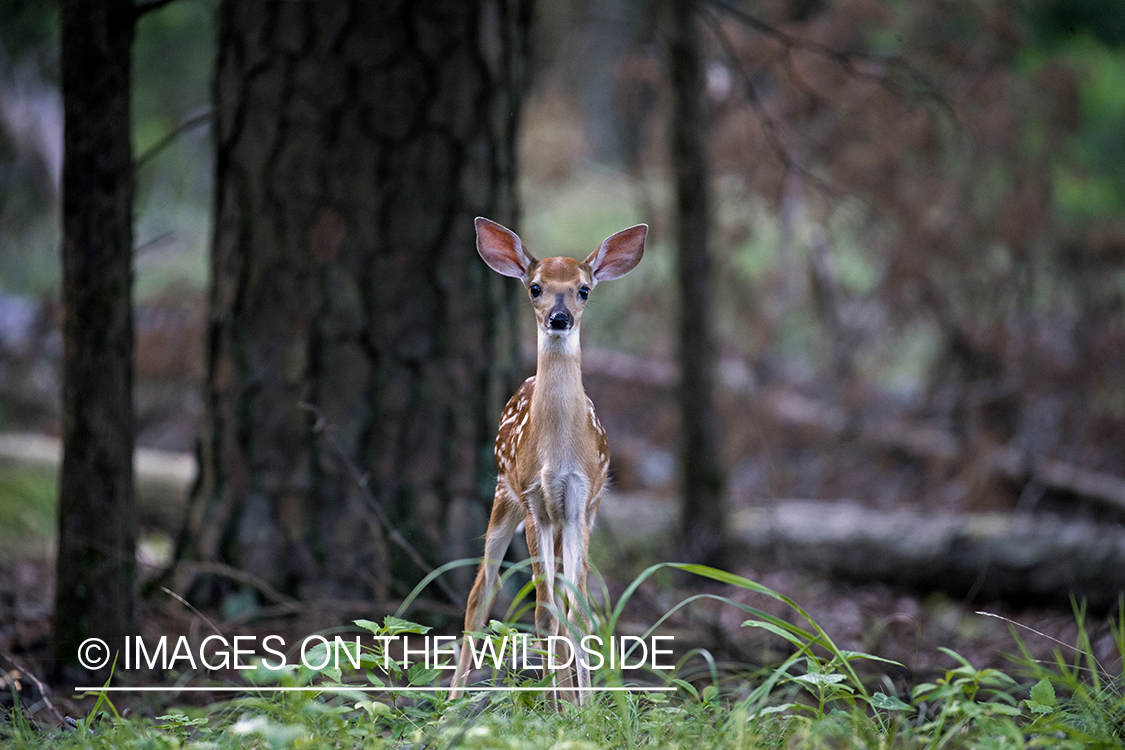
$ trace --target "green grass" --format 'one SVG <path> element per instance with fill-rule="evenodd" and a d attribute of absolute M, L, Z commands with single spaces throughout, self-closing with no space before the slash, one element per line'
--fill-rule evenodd
<path fill-rule="evenodd" d="M 687 597 L 662 617 L 653 630 L 677 610 L 705 599 L 744 611 L 745 626 L 788 645 L 789 657 L 767 669 L 734 671 L 715 663 L 707 653 L 682 654 L 675 672 L 650 672 L 629 682 L 675 687 L 675 692 L 602 693 L 580 708 L 554 712 L 535 693 L 497 692 L 448 701 L 435 670 L 407 669 L 376 646 L 362 652 L 360 670 L 288 668 L 260 674 L 258 684 L 297 687 L 383 685 L 372 669 L 387 657 L 394 683 L 436 687 L 433 693 L 390 696 L 356 691 L 267 693 L 250 686 L 237 698 L 206 707 L 167 711 L 154 719 L 122 717 L 110 700 L 101 698 L 76 729 L 63 732 L 34 727 L 19 715 L 0 729 L 0 746 L 7 748 L 493 748 L 575 750 L 602 748 L 935 748 L 984 747 L 1120 748 L 1125 741 L 1125 703 L 1121 655 L 1125 648 L 1125 599 L 1111 621 L 1111 637 L 1117 653 L 1112 664 L 1095 660 L 1084 611 L 1077 607 L 1078 643 L 1061 644 L 1052 663 L 1035 663 L 1013 626 L 1014 647 L 1024 655 L 1013 657 L 1012 670 L 978 669 L 953 651 L 942 649 L 950 667 L 937 678 L 898 695 L 882 673 L 884 659 L 841 649 L 797 603 L 752 581 L 704 566 L 659 564 L 639 575 L 617 601 L 594 611 L 598 632 L 613 633 L 627 604 L 641 585 L 651 585 L 653 577 L 681 571 L 737 591 L 781 601 L 793 616 L 782 620 L 720 594 L 704 593 Z M 426 628 L 394 617 L 382 622 L 356 621 L 374 634 L 424 633 Z M 627 678 L 613 670 L 597 672 L 596 682 L 619 685 Z M 494 621 L 489 631 L 493 636 L 513 632 L 509 626 Z M 517 612 L 528 604 L 526 587 L 512 607 Z M 502 674 L 504 685 L 519 678 Z"/>
<path fill-rule="evenodd" d="M 42 558 L 50 555 L 56 534 L 57 484 L 55 477 L 47 472 L 10 468 L 0 468 L 0 554 L 7 558 L 22 557 Z"/>

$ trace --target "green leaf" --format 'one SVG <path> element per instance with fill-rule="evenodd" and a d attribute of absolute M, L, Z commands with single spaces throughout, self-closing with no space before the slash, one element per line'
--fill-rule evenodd
<path fill-rule="evenodd" d="M 491 619 L 488 625 L 488 630 L 497 635 L 503 637 L 519 637 L 521 634 L 518 629 L 495 619 Z"/>
<path fill-rule="evenodd" d="M 365 619 L 358 619 L 353 621 L 356 626 L 369 631 L 376 635 L 383 635 L 383 627 L 372 621 Z"/>
<path fill-rule="evenodd" d="M 1021 715 L 1021 710 L 1017 707 L 999 703 L 988 703 L 990 704 L 985 704 L 992 713 L 996 713 L 1008 716 L 1016 717 Z"/>
<path fill-rule="evenodd" d="M 897 661 L 874 655 L 866 653 L 846 650 L 842 650 L 838 653 L 843 657 L 845 661 L 851 661 L 855 659 L 861 659 L 885 663 L 905 668 L 905 665 Z"/>
<path fill-rule="evenodd" d="M 976 677 L 981 685 L 1000 685 L 1002 684 L 1011 685 L 1017 684 L 1014 678 L 1002 671 L 994 669 L 986 669 L 978 672 Z"/>
<path fill-rule="evenodd" d="M 343 668 L 353 669 L 353 664 L 358 662 L 362 668 L 362 653 L 358 644 L 354 642 L 338 642 L 333 645 L 334 650 L 333 661 L 333 666 L 338 665 Z"/>
<path fill-rule="evenodd" d="M 384 626 L 385 634 L 393 636 L 405 633 L 425 634 L 431 630 L 431 627 L 422 625 L 389 615 L 385 617 Z"/>
<path fill-rule="evenodd" d="M 778 713 L 781 713 L 798 706 L 794 703 L 786 703 L 776 706 L 767 706 L 757 711 L 756 714 L 760 716 L 765 716 Z"/>
<path fill-rule="evenodd" d="M 1054 712 L 1054 706 L 1048 705 L 1030 700 L 1025 700 L 1024 703 L 1031 712 L 1042 715 L 1049 714 Z"/>
<path fill-rule="evenodd" d="M 918 700 L 920 696 L 922 696 L 930 691 L 937 689 L 937 685 L 933 683 L 921 683 L 913 688 L 911 697 L 914 701 Z"/>
<path fill-rule="evenodd" d="M 872 695 L 870 701 L 871 705 L 875 708 L 880 709 L 897 711 L 908 710 L 912 707 L 898 698 L 880 692 Z"/>
<path fill-rule="evenodd" d="M 792 678 L 793 680 L 816 685 L 833 685 L 841 682 L 845 680 L 847 676 L 837 673 L 831 674 L 811 673 L 803 675 L 799 675 Z"/>
<path fill-rule="evenodd" d="M 750 627 L 762 629 L 779 636 L 792 643 L 801 647 L 806 645 L 804 640 L 785 630 L 781 627 L 774 624 L 757 620 L 748 620 L 742 623 L 742 627 Z"/>
<path fill-rule="evenodd" d="M 355 708 L 361 710 L 366 710 L 372 715 L 391 714 L 393 711 L 390 706 L 382 702 L 370 700 L 366 700 L 355 703 Z"/>
<path fill-rule="evenodd" d="M 313 674 L 324 675 L 337 682 L 341 680 L 341 670 L 336 666 L 332 657 L 335 653 L 331 646 L 323 643 L 319 643 L 306 653 L 303 659 L 307 670 Z M 326 664 L 323 668 L 315 669 L 306 665 L 318 665 L 322 663 Z"/>
<path fill-rule="evenodd" d="M 175 727 L 179 726 L 194 727 L 200 727 L 206 725 L 209 720 L 207 717 L 190 718 L 186 715 L 181 713 L 174 713 L 156 717 L 154 720 L 168 722 L 162 727 Z"/>
<path fill-rule="evenodd" d="M 694 699 L 699 699 L 699 693 L 695 687 L 688 682 L 682 679 L 677 678 L 670 681 L 671 682 L 689 692 Z"/>
<path fill-rule="evenodd" d="M 555 678 L 554 674 L 548 672 L 537 679 L 527 682 L 521 683 L 528 687 L 536 687 L 540 688 L 552 686 Z"/>
<path fill-rule="evenodd" d="M 976 672 L 971 663 L 964 657 L 952 650 L 946 647 L 939 647 L 938 650 L 944 653 L 960 663 L 965 668 L 974 673 Z"/>
<path fill-rule="evenodd" d="M 413 686 L 426 686 L 431 684 L 440 676 L 440 671 L 432 668 L 427 668 L 424 662 L 417 662 L 410 667 L 407 672 L 408 683 Z"/>
<path fill-rule="evenodd" d="M 723 583 L 736 586 L 740 588 L 769 596 L 775 599 L 782 600 L 783 596 L 763 585 L 746 578 L 724 571 L 704 565 L 674 563 L 669 566 Z"/>
<path fill-rule="evenodd" d="M 1052 684 L 1049 679 L 1044 678 L 1031 688 L 1029 705 L 1033 702 L 1048 707 L 1052 707 L 1056 705 L 1056 695 Z"/>

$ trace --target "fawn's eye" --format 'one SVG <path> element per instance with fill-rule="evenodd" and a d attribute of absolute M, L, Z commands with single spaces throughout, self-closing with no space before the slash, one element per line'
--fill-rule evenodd
<path fill-rule="evenodd" d="M 529 291 L 532 298 L 536 298 L 540 296 L 542 290 L 539 284 L 534 284 L 534 283 L 529 286 Z"/>
<path fill-rule="evenodd" d="M 578 295 L 581 300 L 586 301 L 588 298 L 590 290 L 588 287 L 584 286 L 578 290 Z"/>

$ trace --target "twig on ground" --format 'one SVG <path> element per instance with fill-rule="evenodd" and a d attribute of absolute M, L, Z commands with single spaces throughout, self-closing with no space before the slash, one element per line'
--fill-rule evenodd
<path fill-rule="evenodd" d="M 54 705 L 49 698 L 49 688 L 42 682 L 30 671 L 8 654 L 0 651 L 0 657 L 9 663 L 25 677 L 32 681 L 36 686 L 40 692 L 41 698 L 43 702 L 51 711 L 57 719 L 60 725 L 64 725 L 66 723 L 63 716 Z"/>
<path fill-rule="evenodd" d="M 293 611 L 300 609 L 301 605 L 299 601 L 280 592 L 260 577 L 250 572 L 232 566 L 217 562 L 201 562 L 184 562 L 180 564 L 181 569 L 185 569 L 190 573 L 205 573 L 223 576 L 252 587 L 280 606 L 289 608 Z"/>
<path fill-rule="evenodd" d="M 196 607 L 189 602 L 183 597 L 167 588 L 162 586 L 161 590 L 178 601 L 197 615 L 219 635 L 224 635 L 220 629 Z"/>

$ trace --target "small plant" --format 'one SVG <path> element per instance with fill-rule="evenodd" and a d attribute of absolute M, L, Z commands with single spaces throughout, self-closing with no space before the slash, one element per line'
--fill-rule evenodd
<path fill-rule="evenodd" d="M 1054 736 L 1080 747 L 1125 747 L 1125 604 L 1125 593 L 1119 597 L 1116 615 L 1108 620 L 1110 640 L 1117 659 L 1107 664 L 1097 660 L 1089 633 L 1087 609 L 1083 603 L 1072 602 L 1077 631 L 1076 643 L 1069 644 L 1005 618 L 1020 653 L 1013 661 L 1035 682 L 1023 704 L 1031 718 L 1028 731 L 1040 736 Z M 1020 629 L 1056 643 L 1052 661 L 1036 661 L 1020 635 Z"/>
<path fill-rule="evenodd" d="M 933 736 L 939 747 L 969 727 L 980 729 L 986 734 L 997 736 L 1019 735 L 1018 729 L 1011 720 L 1022 715 L 1015 694 L 1019 688 L 1018 682 L 1004 672 L 994 669 L 976 670 L 966 659 L 944 646 L 941 651 L 957 662 L 958 666 L 949 670 L 935 682 L 917 685 L 911 693 L 922 717 L 931 717 L 920 726 L 922 732 Z"/>

